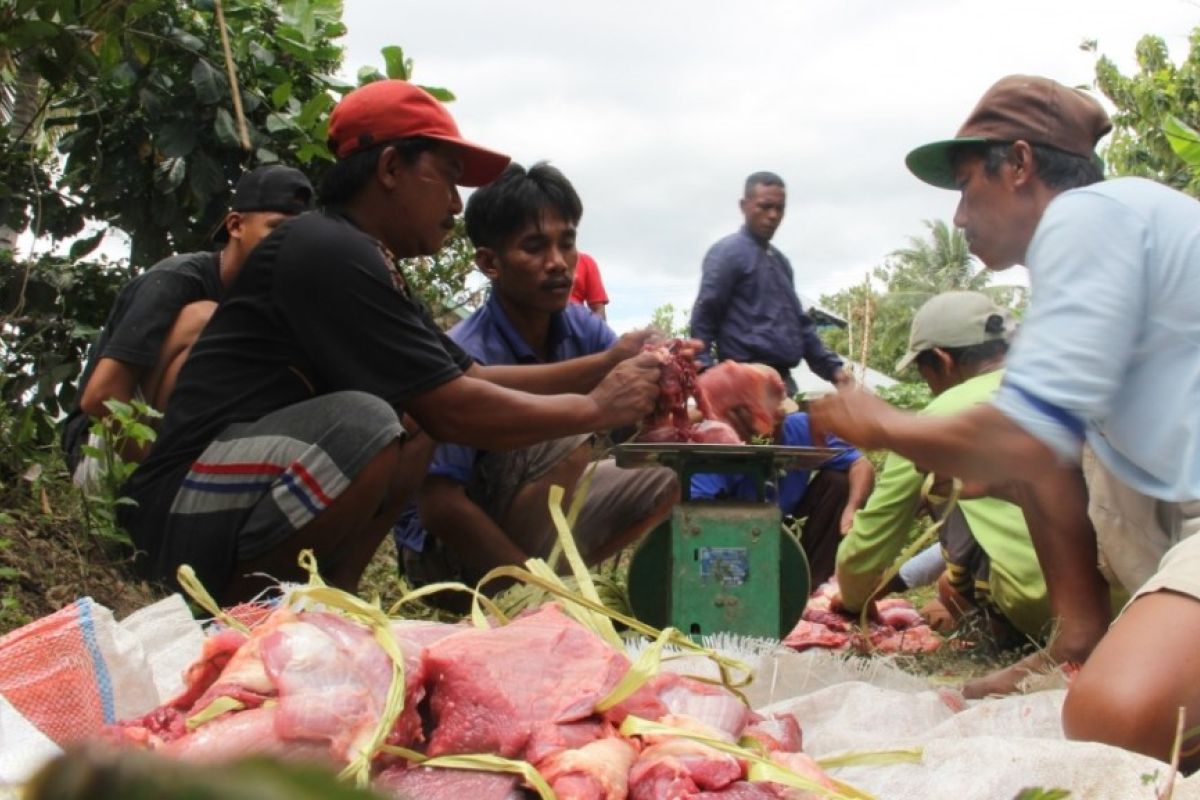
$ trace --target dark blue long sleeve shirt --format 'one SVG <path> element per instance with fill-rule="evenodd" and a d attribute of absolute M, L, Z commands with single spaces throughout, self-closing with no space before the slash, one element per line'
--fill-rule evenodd
<path fill-rule="evenodd" d="M 700 291 L 691 315 L 691 335 L 710 347 L 715 344 L 720 358 L 742 362 L 760 362 L 786 370 L 796 367 L 803 358 L 815 374 L 829 381 L 844 362 L 828 349 L 818 336 L 813 320 L 803 310 L 795 292 L 792 268 L 786 257 L 770 243 L 759 242 L 744 226 L 741 230 L 720 240 L 711 247 L 705 257 Z"/>

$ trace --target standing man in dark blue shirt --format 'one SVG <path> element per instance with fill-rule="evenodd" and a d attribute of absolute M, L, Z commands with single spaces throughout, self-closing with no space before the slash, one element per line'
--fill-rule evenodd
<path fill-rule="evenodd" d="M 827 349 L 817 334 L 813 320 L 803 310 L 795 291 L 792 268 L 787 258 L 770 243 L 784 215 L 787 194 L 782 179 L 772 172 L 757 172 L 747 177 L 740 205 L 746 223 L 739 231 L 716 242 L 704 258 L 701 286 L 691 317 L 691 335 L 709 347 L 708 359 L 766 363 L 778 371 L 791 395 L 797 391 L 790 371 L 804 358 L 814 373 L 838 386 L 852 382 L 839 357 Z"/>
<path fill-rule="evenodd" d="M 584 306 L 568 303 L 577 262 L 576 229 L 583 207 L 573 187 L 558 169 L 541 162 L 527 169 L 512 163 L 496 181 L 472 194 L 465 212 L 466 232 L 476 248 L 475 263 L 492 284 L 486 304 L 451 330 L 449 337 L 482 365 L 556 364 L 560 369 L 598 377 L 642 349 L 652 331 L 635 331 L 618 338 L 608 325 Z M 548 557 L 556 537 L 548 509 L 550 486 L 566 486 L 568 504 L 593 456 L 590 434 L 559 437 L 518 449 L 487 449 L 458 444 L 439 444 L 419 493 L 417 507 L 403 515 L 395 533 L 407 577 L 417 585 L 457 578 L 473 584 L 494 566 L 521 564 L 530 557 Z M 593 564 L 621 550 L 667 516 L 680 495 L 674 472 L 664 468 L 619 469 L 613 459 L 603 459 L 591 474 L 587 495 L 572 532 L 585 561 Z"/>

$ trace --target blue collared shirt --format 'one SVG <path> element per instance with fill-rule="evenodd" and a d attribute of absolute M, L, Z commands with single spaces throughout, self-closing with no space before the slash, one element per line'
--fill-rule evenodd
<path fill-rule="evenodd" d="M 1136 491 L 1166 501 L 1200 500 L 1200 204 L 1193 198 L 1143 178 L 1120 178 L 1061 193 L 1048 204 L 1025 256 L 1033 289 L 1032 303 L 1009 356 L 1005 380 L 993 402 L 996 407 L 1065 460 L 1078 461 L 1085 440 L 1108 469 Z"/>
<path fill-rule="evenodd" d="M 741 230 L 720 240 L 710 248 L 704 259 L 701 285 L 691 318 L 691 335 L 710 347 L 715 344 L 720 358 L 742 362 L 759 362 L 787 370 L 797 366 L 802 357 L 816 375 L 831 381 L 835 372 L 843 363 L 839 357 L 827 349 L 817 333 L 813 320 L 803 310 L 794 288 L 793 270 L 788 259 L 773 245 L 759 241 L 744 226 Z"/>
<path fill-rule="evenodd" d="M 719 497 L 749 501 L 758 500 L 756 482 L 743 474 L 699 474 L 692 477 L 690 489 L 692 499 L 711 499 Z M 768 484 L 766 488 L 768 499 L 775 498 L 784 515 L 793 514 L 806 493 L 812 470 L 793 470 L 785 472 L 773 485 Z M 808 416 L 805 412 L 796 412 L 787 416 L 782 427 L 779 445 L 812 447 L 813 443 Z M 817 468 L 845 471 L 862 456 L 860 452 L 836 437 L 827 436 L 827 447 L 844 449 Z"/>
<path fill-rule="evenodd" d="M 449 331 L 448 336 L 482 365 L 500 365 L 554 363 L 606 351 L 615 344 L 618 337 L 601 318 L 582 305 L 570 304 L 562 311 L 552 315 L 548 332 L 547 357 L 544 361 L 537 356 L 517 331 L 503 309 L 496 294 L 492 292 L 482 307 Z M 448 477 L 464 485 L 468 483 L 481 452 L 471 446 L 452 444 L 438 445 L 433 455 L 428 474 Z M 417 515 L 415 505 L 410 505 L 402 514 L 395 528 L 397 545 L 420 551 L 423 547 L 426 533 Z"/>

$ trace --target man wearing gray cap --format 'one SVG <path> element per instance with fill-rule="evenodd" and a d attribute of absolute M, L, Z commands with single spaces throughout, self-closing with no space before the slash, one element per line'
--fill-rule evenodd
<path fill-rule="evenodd" d="M 1030 536 L 1019 507 L 991 496 L 964 501 L 950 511 L 940 531 L 939 565 L 945 567 L 938 582 L 940 604 L 922 609 L 933 625 L 950 627 L 971 607 L 983 608 L 996 622 L 996 630 L 1005 630 L 1004 620 L 1022 634 L 1039 640 L 1049 634 L 1049 606 L 1045 585 Z M 908 351 L 896 366 L 898 372 L 914 365 L 936 398 L 920 413 L 945 416 L 988 402 L 1001 384 L 1005 357 L 1014 328 L 1009 312 L 980 292 L 956 291 L 939 294 L 920 307 L 911 325 Z M 840 544 L 837 560 L 838 585 L 844 606 L 855 613 L 871 600 L 880 580 L 903 549 L 916 516 L 922 511 L 925 473 L 911 461 L 892 452 L 866 506 L 855 516 L 852 528 Z"/>
<path fill-rule="evenodd" d="M 1048 649 L 1049 658 L 1085 661 L 1064 702 L 1063 723 L 1067 736 L 1107 742 L 1166 759 L 1175 738 L 1177 709 L 1186 708 L 1185 731 L 1200 725 L 1200 670 L 1194 656 L 1200 645 L 1200 535 L 1200 468 L 1200 202 L 1140 177 L 1103 181 L 1092 149 L 1112 126 L 1100 105 L 1086 94 L 1043 78 L 1015 75 L 1003 79 L 987 91 L 955 138 L 917 148 L 907 158 L 908 167 L 925 182 L 961 192 L 954 223 L 965 230 L 973 252 L 994 270 L 1021 263 L 1029 267 L 1034 299 L 994 401 L 950 417 L 913 417 L 859 393 L 841 393 L 813 409 L 817 425 L 861 446 L 890 448 L 935 471 L 989 484 L 1021 499 L 1062 631 Z M 1044 663 L 1041 654 L 975 686 L 976 691 L 1003 690 Z M 1103 569 L 1134 597 L 1110 628 Z"/>

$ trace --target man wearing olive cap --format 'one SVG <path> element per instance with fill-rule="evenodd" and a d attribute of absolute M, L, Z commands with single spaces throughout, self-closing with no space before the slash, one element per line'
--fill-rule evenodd
<path fill-rule="evenodd" d="M 462 138 L 449 112 L 427 92 L 404 81 L 385 79 L 348 93 L 333 111 L 329 124 L 330 148 L 337 158 L 320 187 L 323 211 L 288 221 L 258 246 L 195 345 L 179 376 L 157 444 L 124 489 L 138 505 L 123 508 L 122 519 L 142 555 L 139 565 L 152 578 L 169 579 L 186 563 L 223 603 L 245 600 L 269 583 L 259 573 L 286 580 L 303 579 L 296 560 L 300 550 L 313 549 L 326 581 L 351 591 L 426 468 L 435 439 L 497 450 L 630 424 L 652 410 L 660 368 L 653 354 L 642 354 L 614 366 L 604 354 L 563 364 L 515 367 L 481 366 L 442 333 L 412 293 L 396 259 L 434 254 L 441 248 L 463 206 L 457 187 L 485 185 L 499 175 L 510 159 Z"/>
<path fill-rule="evenodd" d="M 955 138 L 916 149 L 907 158 L 908 167 L 923 181 L 961 193 L 954 223 L 964 229 L 973 251 L 993 270 L 1024 263 L 1030 272 L 1034 298 L 994 401 L 948 418 L 912 417 L 864 396 L 844 392 L 813 409 L 817 426 L 863 446 L 889 448 L 939 473 L 980 481 L 1021 500 L 1062 632 L 1048 649 L 1051 658 L 1086 661 L 1067 694 L 1062 720 L 1068 736 L 1108 742 L 1167 759 L 1174 740 L 1178 707 L 1187 708 L 1186 731 L 1200 725 L 1200 674 L 1194 654 L 1200 646 L 1200 535 L 1200 455 L 1200 202 L 1146 179 L 1122 178 L 1102 182 L 1093 147 L 1112 128 L 1107 116 L 1092 97 L 1044 78 L 1015 75 L 1001 80 L 987 91 Z M 1039 663 L 1040 655 L 969 688 L 976 692 L 1006 689 Z M 1110 629 L 1103 571 L 1134 596 Z"/>

